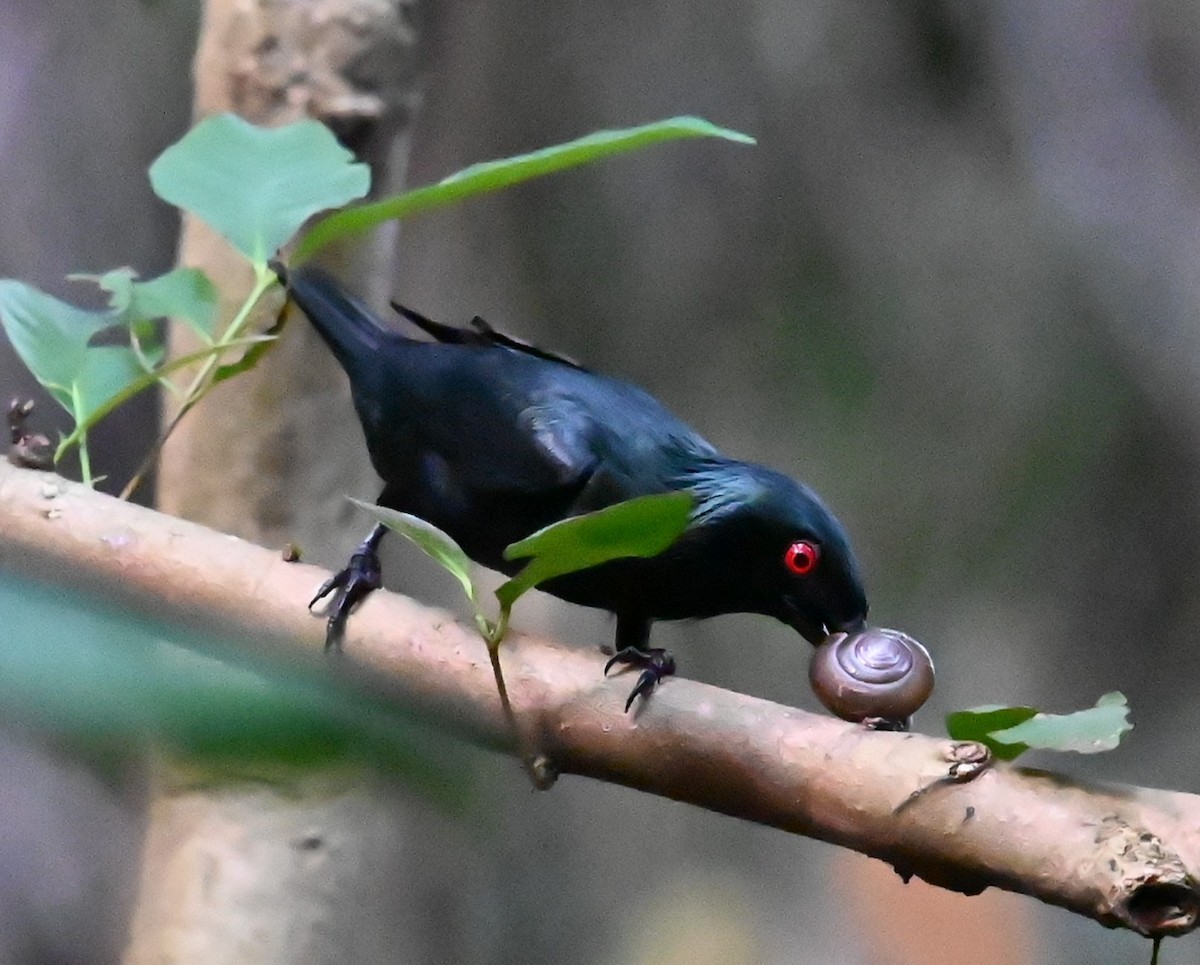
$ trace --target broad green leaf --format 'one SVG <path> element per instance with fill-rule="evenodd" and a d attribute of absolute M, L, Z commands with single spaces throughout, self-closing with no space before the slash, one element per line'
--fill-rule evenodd
<path fill-rule="evenodd" d="M 446 533 L 419 517 L 351 498 L 352 502 L 369 513 L 386 526 L 414 543 L 456 578 L 473 604 L 477 603 L 477 595 L 470 573 L 470 560 L 458 544 Z"/>
<path fill-rule="evenodd" d="M 1128 719 L 1129 708 L 1125 696 L 1119 692 L 1111 692 L 1100 697 L 1093 708 L 1062 715 L 1040 713 L 1024 722 L 992 734 L 993 739 L 1010 744 L 1023 744 L 1031 748 L 1091 754 L 1111 750 L 1118 746 L 1124 734 L 1133 728 Z"/>
<path fill-rule="evenodd" d="M 1037 712 L 1035 708 L 1020 706 L 987 705 L 948 714 L 946 718 L 947 735 L 956 740 L 981 742 L 986 745 L 999 760 L 1012 760 L 1028 749 L 1028 745 L 1017 742 L 1003 742 L 995 739 L 995 732 L 1010 728 L 1035 716 Z"/>
<path fill-rule="evenodd" d="M 496 594 L 504 608 L 509 608 L 526 591 L 548 580 L 620 558 L 655 556 L 670 547 L 688 526 L 694 499 L 687 493 L 675 492 L 636 498 L 590 513 L 557 522 L 506 548 L 503 556 L 510 560 L 532 557 L 529 563 L 514 577 L 497 589 Z"/>
<path fill-rule="evenodd" d="M 145 375 L 144 367 L 134 351 L 126 346 L 88 345 L 95 336 L 108 329 L 125 324 L 133 328 L 136 322 L 127 306 L 125 311 L 94 312 L 82 310 L 22 283 L 0 280 L 0 317 L 18 353 L 37 379 L 74 418 L 77 423 L 84 423 Z M 114 297 L 126 303 L 129 294 L 119 272 L 104 277 L 115 287 Z"/>
<path fill-rule="evenodd" d="M 100 275 L 77 273 L 68 276 L 68 280 L 92 282 L 109 294 L 110 315 L 114 326 L 120 324 L 128 329 L 131 344 L 142 360 L 142 369 L 148 372 L 160 364 L 165 353 L 165 339 L 161 326 L 156 324 L 155 317 L 141 317 L 131 312 L 137 275 L 131 267 L 121 267 Z"/>
<path fill-rule="evenodd" d="M 300 767 L 346 756 L 366 756 L 393 768 L 444 804 L 462 804 L 464 788 L 458 770 L 444 763 L 456 750 L 419 727 L 397 707 L 352 684 L 319 658 L 304 661 L 293 654 L 202 635 L 57 586 L 41 585 L 0 570 L 0 608 L 8 620 L 0 642 L 0 716 L 94 746 L 136 749 L 138 740 L 157 740 L 193 754 L 227 772 L 250 766 L 261 780 L 263 763 Z"/>
<path fill-rule="evenodd" d="M 126 266 L 110 270 L 100 275 L 80 272 L 67 275 L 68 280 L 92 282 L 109 294 L 109 307 L 116 313 L 124 313 L 132 303 L 134 282 L 138 276 L 133 268 Z"/>
<path fill-rule="evenodd" d="M 1038 749 L 1084 753 L 1096 753 L 1116 748 L 1124 734 L 1133 727 L 1127 720 L 1129 708 L 1123 695 L 1117 691 L 1102 696 L 1094 708 L 1063 715 L 1043 714 L 1030 707 L 987 706 L 949 714 L 946 719 L 948 735 L 957 740 L 974 740 L 985 743 L 1000 760 L 1012 760 L 1029 749 Z"/>
<path fill-rule="evenodd" d="M 116 268 L 101 275 L 75 274 L 66 276 L 72 281 L 91 281 L 108 293 L 108 305 L 112 310 L 112 325 L 129 329 L 145 349 L 156 339 L 158 319 L 177 318 L 189 325 L 204 342 L 212 343 L 212 332 L 217 318 L 217 289 L 205 273 L 197 268 L 177 268 L 148 281 L 138 281 L 138 273 L 131 268 Z"/>
<path fill-rule="evenodd" d="M 111 308 L 123 315 L 122 324 L 143 326 L 159 319 L 176 318 L 188 324 L 203 341 L 211 343 L 218 309 L 217 289 L 202 270 L 191 268 L 177 268 L 154 279 L 139 282 L 130 268 L 112 270 L 94 279 L 100 287 L 109 292 Z M 145 329 L 140 327 L 136 333 L 142 339 Z"/>
<path fill-rule="evenodd" d="M 746 144 L 755 144 L 755 139 L 739 132 L 719 127 L 697 117 L 682 116 L 632 128 L 599 131 L 569 142 L 509 158 L 475 164 L 434 184 L 407 192 L 373 203 L 354 207 L 328 215 L 316 222 L 300 240 L 291 261 L 296 266 L 333 241 L 368 230 L 386 221 L 405 218 L 477 195 L 501 189 L 534 178 L 669 140 L 700 137 L 715 137 Z"/>
<path fill-rule="evenodd" d="M 314 213 L 363 197 L 369 189 L 369 169 L 339 144 L 331 132 L 317 121 L 306 120 L 275 129 L 259 128 L 230 113 L 211 116 L 193 127 L 180 141 L 165 150 L 150 167 L 150 180 L 155 191 L 162 199 L 201 217 L 255 264 L 264 264 Z"/>
<path fill-rule="evenodd" d="M 136 355 L 130 348 L 123 346 L 94 346 L 86 353 L 82 367 L 75 381 L 76 401 L 73 414 L 77 422 L 85 423 L 98 412 L 106 408 L 107 404 L 143 376 L 144 371 Z"/>
<path fill-rule="evenodd" d="M 86 311 L 50 296 L 33 287 L 14 280 L 0 280 L 0 320 L 17 353 L 34 376 L 66 410 L 72 411 L 72 388 L 82 370 L 89 340 L 95 335 L 113 324 L 112 313 Z"/>
<path fill-rule="evenodd" d="M 145 283 L 135 281 L 131 269 L 118 269 L 101 276 L 87 276 L 109 292 L 113 309 L 102 312 L 85 311 L 17 281 L 0 280 L 0 318 L 15 348 L 35 377 L 73 418 L 77 425 L 58 447 L 56 460 L 72 445 L 84 445 L 87 431 L 97 420 L 141 390 L 157 383 L 168 371 L 160 367 L 163 345 L 160 331 L 152 322 L 163 314 L 190 313 L 198 320 L 205 315 L 206 288 L 212 288 L 202 274 L 179 270 Z M 128 331 L 132 345 L 92 344 L 96 337 L 111 329 Z"/>

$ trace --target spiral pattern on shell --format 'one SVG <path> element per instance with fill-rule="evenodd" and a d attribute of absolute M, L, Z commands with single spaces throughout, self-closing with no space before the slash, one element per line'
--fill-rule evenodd
<path fill-rule="evenodd" d="M 833 633 L 815 650 L 809 669 L 810 682 L 818 698 L 826 708 L 843 719 L 853 721 L 877 718 L 890 721 L 904 721 L 923 705 L 933 691 L 934 669 L 929 653 L 918 641 L 899 631 L 882 628 L 868 628 L 853 634 Z"/>

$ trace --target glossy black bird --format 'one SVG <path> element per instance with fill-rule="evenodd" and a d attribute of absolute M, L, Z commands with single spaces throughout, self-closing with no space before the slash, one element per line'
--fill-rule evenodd
<path fill-rule="evenodd" d="M 676 669 L 670 653 L 647 645 L 652 622 L 740 612 L 761 613 L 784 621 L 815 645 L 833 630 L 852 632 L 864 626 L 868 603 L 844 528 L 811 489 L 767 467 L 726 457 L 642 389 L 507 337 L 476 317 L 466 330 L 442 325 L 398 305 L 394 308 L 437 341 L 413 340 L 383 327 L 370 312 L 319 269 L 304 267 L 285 277 L 291 295 L 345 368 L 374 468 L 385 483 L 378 503 L 423 518 L 452 536 L 473 560 L 510 575 L 524 564 L 503 559 L 504 547 L 553 522 L 643 495 L 684 489 L 696 502 L 689 525 L 675 545 L 654 558 L 618 560 L 552 580 L 540 588 L 565 600 L 616 614 L 616 662 L 637 665 L 642 671 L 626 706 Z M 377 525 L 343 570 L 321 587 L 313 604 L 333 591 L 327 645 L 336 646 L 352 605 L 381 582 L 377 548 L 385 529 Z"/>

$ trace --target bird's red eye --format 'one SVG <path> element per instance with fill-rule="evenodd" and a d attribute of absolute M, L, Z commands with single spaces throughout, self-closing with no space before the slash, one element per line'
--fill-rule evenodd
<path fill-rule="evenodd" d="M 791 544 L 785 552 L 784 561 L 786 566 L 792 573 L 803 576 L 811 573 L 816 567 L 820 557 L 820 549 L 818 545 L 805 539 Z"/>

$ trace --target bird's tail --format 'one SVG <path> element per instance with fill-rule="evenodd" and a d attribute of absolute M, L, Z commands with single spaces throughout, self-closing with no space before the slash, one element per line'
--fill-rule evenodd
<path fill-rule="evenodd" d="M 368 360 L 375 358 L 382 344 L 392 337 L 363 304 L 350 294 L 329 274 L 318 268 L 309 266 L 289 271 L 274 263 L 274 269 L 287 289 L 291 299 L 304 313 L 353 381 L 369 365 Z"/>

